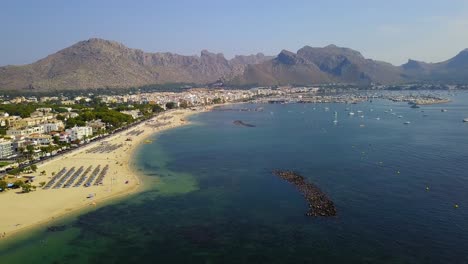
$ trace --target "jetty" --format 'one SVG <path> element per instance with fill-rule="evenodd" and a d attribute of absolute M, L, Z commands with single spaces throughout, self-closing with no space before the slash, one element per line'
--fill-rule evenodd
<path fill-rule="evenodd" d="M 336 209 L 334 204 L 326 194 L 321 191 L 318 187 L 311 183 L 308 183 L 303 176 L 293 171 L 281 170 L 273 170 L 273 174 L 294 185 L 302 194 L 307 201 L 309 205 L 309 209 L 305 215 L 315 217 L 319 216 L 326 217 L 336 216 Z"/>

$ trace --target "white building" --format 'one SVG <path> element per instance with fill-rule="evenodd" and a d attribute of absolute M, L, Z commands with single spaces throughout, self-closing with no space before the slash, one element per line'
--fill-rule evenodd
<path fill-rule="evenodd" d="M 11 141 L 1 140 L 0 143 L 0 158 L 7 158 L 13 155 L 13 144 Z"/>
<path fill-rule="evenodd" d="M 64 125 L 62 121 L 56 121 L 58 122 L 51 123 L 47 123 L 42 125 L 44 129 L 44 133 L 49 133 L 53 131 L 59 131 L 63 129 L 64 127 Z"/>
<path fill-rule="evenodd" d="M 92 127 L 85 126 L 83 127 L 79 127 L 75 126 L 75 127 L 68 129 L 67 128 L 65 132 L 68 134 L 71 141 L 80 140 L 84 138 L 82 137 L 89 137 L 93 135 L 93 132 Z"/>
<path fill-rule="evenodd" d="M 15 136 L 27 136 L 36 133 L 43 134 L 44 132 L 44 127 L 42 126 L 36 126 L 34 127 L 30 127 L 23 129 L 9 129 L 6 131 L 6 135 Z"/>
<path fill-rule="evenodd" d="M 51 143 L 52 139 L 53 138 L 49 135 L 37 134 L 32 134 L 27 137 L 26 136 L 26 140 L 34 144 L 35 145 L 48 145 Z"/>

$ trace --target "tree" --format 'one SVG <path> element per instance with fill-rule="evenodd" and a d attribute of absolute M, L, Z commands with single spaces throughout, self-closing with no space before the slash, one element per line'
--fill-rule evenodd
<path fill-rule="evenodd" d="M 185 109 L 186 108 L 190 107 L 189 106 L 187 101 L 184 101 L 180 103 L 180 107 Z"/>
<path fill-rule="evenodd" d="M 46 171 L 44 170 L 40 172 L 40 175 L 46 175 Z"/>
<path fill-rule="evenodd" d="M 26 150 L 27 150 L 29 155 L 32 155 L 33 154 L 35 149 L 34 145 L 28 145 L 26 146 Z"/>
<path fill-rule="evenodd" d="M 45 186 L 46 182 L 41 182 L 39 183 L 40 187 L 41 187 Z"/>
<path fill-rule="evenodd" d="M 32 184 L 27 183 L 23 183 L 20 187 L 22 188 L 22 192 L 24 193 L 28 193 L 33 189 L 35 189 L 34 186 L 30 185 Z"/>
<path fill-rule="evenodd" d="M 13 187 L 14 189 L 22 187 L 25 183 L 23 181 L 19 180 L 18 180 L 14 182 Z"/>
<path fill-rule="evenodd" d="M 170 102 L 166 103 L 166 108 L 169 109 L 173 109 L 177 107 L 177 104 L 174 102 Z"/>
<path fill-rule="evenodd" d="M 215 104 L 219 104 L 222 103 L 222 99 L 220 98 L 214 98 L 212 102 Z"/>
<path fill-rule="evenodd" d="M 156 104 L 154 105 L 153 105 L 152 109 L 153 113 L 158 113 L 163 111 L 164 110 L 160 105 Z"/>
<path fill-rule="evenodd" d="M 30 166 L 30 169 L 34 172 L 38 171 L 37 170 L 37 165 L 34 164 Z"/>
<path fill-rule="evenodd" d="M 3 191 L 7 189 L 7 182 L 2 180 L 0 180 L 0 189 Z"/>
<path fill-rule="evenodd" d="M 21 173 L 21 169 L 19 168 L 15 168 L 11 170 L 8 172 L 8 174 L 13 175 L 19 175 Z"/>

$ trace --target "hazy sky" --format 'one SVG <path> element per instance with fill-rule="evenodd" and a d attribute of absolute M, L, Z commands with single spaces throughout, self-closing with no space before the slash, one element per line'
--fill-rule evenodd
<path fill-rule="evenodd" d="M 283 49 L 295 51 L 305 45 L 324 46 L 331 43 L 356 49 L 366 57 L 390 62 L 398 65 L 406 62 L 408 58 L 433 62 L 445 60 L 468 47 L 468 0 L 358 0 L 338 1 L 290 0 L 286 1 L 268 0 L 166 0 L 136 0 L 132 1 L 108 0 L 51 1 L 47 0 L 0 0 L 0 65 L 30 63 L 79 41 L 95 37 L 118 41 L 132 48 L 138 48 L 148 52 L 167 51 L 190 55 L 197 54 L 203 49 L 224 53 L 228 58 L 234 55 L 262 52 L 269 55 L 275 55 Z"/>

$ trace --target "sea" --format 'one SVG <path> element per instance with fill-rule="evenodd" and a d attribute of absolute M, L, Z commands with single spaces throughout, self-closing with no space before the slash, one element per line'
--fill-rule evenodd
<path fill-rule="evenodd" d="M 14 239 L 0 242 L 0 263 L 312 263 L 468 263 L 468 124 L 462 121 L 468 117 L 468 92 L 438 92 L 451 99 L 450 103 L 411 108 L 407 103 L 376 99 L 356 104 L 323 103 L 311 104 L 247 104 L 226 105 L 209 112 L 194 115 L 190 118 L 191 124 L 154 135 L 152 144 L 143 144 L 134 157 L 134 168 L 143 174 L 144 191 L 99 208 L 63 219 L 51 224 L 62 227 L 52 233 L 42 226 Z M 338 214 L 333 217 L 307 217 L 308 203 L 295 186 L 272 174 L 275 169 L 296 171 L 322 190 L 335 204 Z M 238 125 L 236 119 L 253 127 Z"/>

